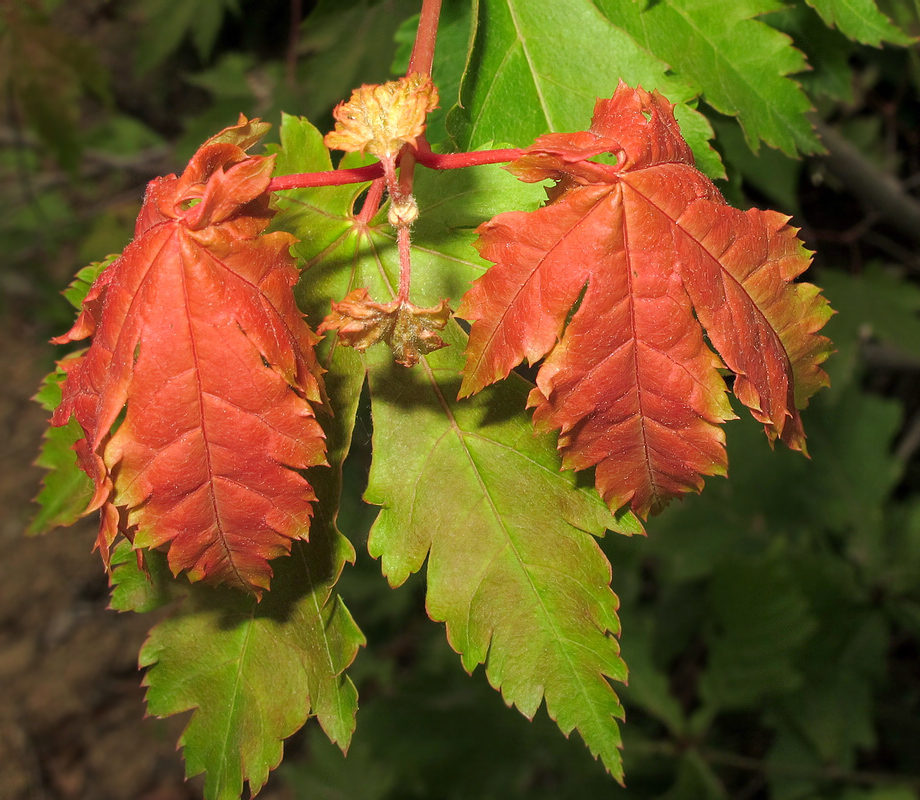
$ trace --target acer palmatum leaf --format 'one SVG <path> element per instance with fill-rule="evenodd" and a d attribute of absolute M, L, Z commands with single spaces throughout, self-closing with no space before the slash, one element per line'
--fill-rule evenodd
<path fill-rule="evenodd" d="M 90 347 L 77 359 L 64 362 L 63 400 L 51 422 L 61 426 L 74 414 L 86 435 L 76 446 L 80 464 L 95 482 L 95 494 L 87 510 L 103 509 L 98 545 L 106 565 L 117 533 L 123 532 L 137 548 L 166 547 L 172 572 L 187 571 L 190 578 L 231 584 L 259 594 L 272 575 L 268 560 L 289 553 L 292 539 L 307 537 L 314 493 L 297 470 L 325 462 L 325 442 L 311 405 L 322 401 L 321 371 L 312 351 L 316 340 L 295 305 L 292 288 L 299 275 L 288 251 L 295 238 L 286 233 L 263 233 L 272 216 L 267 189 L 274 160 L 244 153 L 265 130 L 265 123 L 241 121 L 203 144 L 182 175 L 156 179 L 149 184 L 132 242 L 92 285 L 75 326 L 58 343 L 93 337 Z"/>
<path fill-rule="evenodd" d="M 565 467 L 579 469 L 595 466 L 597 487 L 613 510 L 629 503 L 640 516 L 660 510 L 673 496 L 702 489 L 703 477 L 727 472 L 722 422 L 733 417 L 719 368 L 725 365 L 735 374 L 733 392 L 764 425 L 768 436 L 804 451 L 804 435 L 798 410 L 828 380 L 820 365 L 829 353 L 829 341 L 817 333 L 832 313 L 816 287 L 792 281 L 808 267 L 811 259 L 784 215 L 753 209 L 743 212 L 728 206 L 712 182 L 694 168 L 692 156 L 665 98 L 620 83 L 613 98 L 597 102 L 590 131 L 542 136 L 507 168 L 524 181 L 557 180 L 547 205 L 535 211 L 502 213 L 480 227 L 479 251 L 496 264 L 471 286 L 457 314 L 472 322 L 461 397 L 504 377 L 525 358 L 531 363 L 545 357 L 529 400 L 538 430 L 557 429 Z M 604 152 L 616 155 L 616 165 L 591 161 Z M 722 358 L 708 348 L 703 331 Z"/>

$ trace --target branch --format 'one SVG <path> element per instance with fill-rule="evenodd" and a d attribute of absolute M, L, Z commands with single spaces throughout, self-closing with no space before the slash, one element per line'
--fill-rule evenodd
<path fill-rule="evenodd" d="M 430 75 L 432 69 L 441 5 L 441 0 L 423 0 L 418 29 L 415 42 L 409 63 L 407 74 L 418 73 Z"/>
<path fill-rule="evenodd" d="M 920 775 L 851 770 L 832 764 L 820 766 L 809 766 L 787 763 L 767 762 L 761 759 L 708 747 L 695 747 L 696 751 L 702 759 L 711 765 L 720 765 L 765 775 L 772 773 L 794 778 L 839 782 L 846 784 L 873 786 L 908 786 L 912 788 L 920 788 Z M 676 758 L 686 750 L 686 746 L 673 741 L 634 743 L 634 750 L 672 758 Z"/>
<path fill-rule="evenodd" d="M 903 186 L 891 176 L 883 172 L 838 132 L 817 119 L 813 119 L 816 128 L 828 151 L 823 160 L 832 172 L 839 177 L 867 210 L 914 242 L 920 243 L 920 203 L 905 191 Z"/>

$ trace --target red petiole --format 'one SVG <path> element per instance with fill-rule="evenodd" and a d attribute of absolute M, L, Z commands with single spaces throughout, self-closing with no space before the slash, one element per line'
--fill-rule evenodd
<path fill-rule="evenodd" d="M 383 176 L 383 168 L 380 162 L 358 168 L 286 175 L 273 178 L 269 186 L 269 191 L 280 191 L 292 189 L 342 185 L 371 181 Z M 429 169 L 445 170 L 509 162 L 521 156 L 524 151 L 514 148 L 443 154 L 437 154 L 431 151 L 426 142 L 420 142 L 421 148 L 412 152 L 415 161 Z"/>

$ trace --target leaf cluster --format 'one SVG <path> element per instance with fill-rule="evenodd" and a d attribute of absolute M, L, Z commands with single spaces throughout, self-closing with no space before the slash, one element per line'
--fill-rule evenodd
<path fill-rule="evenodd" d="M 711 481 L 706 494 L 686 501 L 651 523 L 648 538 L 603 535 L 642 531 L 630 513 L 613 513 L 583 478 L 559 470 L 555 433 L 533 434 L 524 407 L 532 385 L 518 375 L 458 402 L 465 332 L 455 321 L 443 333 L 449 347 L 430 354 L 412 372 L 396 366 L 379 346 L 360 356 L 328 335 L 317 352 L 333 417 L 322 417 L 330 466 L 306 472 L 317 498 L 309 539 L 274 564 L 273 590 L 262 600 L 174 577 L 156 552 L 142 569 L 124 544 L 113 555 L 113 608 L 140 612 L 171 606 L 140 653 L 152 715 L 193 712 L 182 742 L 189 775 L 205 772 L 207 797 L 238 797 L 246 781 L 256 793 L 282 758 L 282 743 L 315 715 L 320 723 L 301 734 L 311 758 L 284 773 L 302 797 L 322 790 L 357 797 L 601 796 L 617 790 L 539 715 L 532 726 L 504 712 L 487 682 L 529 718 L 543 705 L 566 735 L 575 729 L 610 772 L 621 774 L 619 717 L 630 715 L 624 733 L 630 797 L 726 797 L 756 790 L 771 798 L 912 796 L 916 784 L 893 777 L 875 792 L 865 774 L 911 772 L 915 733 L 884 715 L 916 686 L 906 666 L 920 636 L 920 518 L 912 488 L 893 500 L 905 467 L 889 446 L 901 423 L 901 405 L 865 392 L 865 338 L 898 345 L 916 336 L 917 294 L 875 267 L 857 280 L 829 271 L 821 275 L 838 314 L 833 385 L 804 416 L 811 458 L 770 450 L 750 421 L 730 423 L 731 482 Z M 908 3 L 890 3 L 888 19 L 874 2 L 711 3 L 700 0 L 531 2 L 446 3 L 433 75 L 443 99 L 427 130 L 434 149 L 528 145 L 544 133 L 585 129 L 596 97 L 611 96 L 611 75 L 669 96 L 701 171 L 730 178 L 727 194 L 750 190 L 794 203 L 801 156 L 821 149 L 807 111 L 854 98 L 845 53 L 865 58 L 865 47 L 908 44 L 911 18 Z M 373 297 L 392 297 L 399 282 L 398 246 L 384 214 L 358 219 L 366 184 L 282 192 L 273 226 L 300 239 L 293 251 L 304 271 L 296 299 L 314 330 L 329 312 L 329 302 L 366 286 Z M 413 231 L 414 297 L 424 306 L 460 296 L 489 266 L 472 247 L 478 225 L 504 211 L 535 212 L 547 199 L 542 187 L 520 183 L 494 166 L 444 173 L 420 170 L 414 187 L 421 213 Z M 392 34 L 411 39 L 415 4 L 319 3 L 303 27 L 295 83 L 313 94 L 305 106 L 315 121 L 359 82 L 387 76 Z M 188 141 L 244 102 L 254 74 L 269 75 L 275 107 L 290 96 L 281 62 L 259 65 L 251 54 L 219 53 L 217 3 L 198 27 L 167 16 L 171 3 L 161 2 L 154 24 L 176 28 L 144 56 L 153 70 L 190 34 L 200 59 L 216 58 L 194 80 L 217 100 L 189 123 Z M 61 426 L 46 440 L 40 463 L 50 469 L 35 532 L 75 520 L 91 490 L 67 457 L 78 431 Z M 303 118 L 283 116 L 279 143 L 268 147 L 279 175 L 333 169 L 319 132 Z M 485 666 L 475 681 L 457 680 L 456 657 L 422 626 L 422 603 L 468 671 Z M 370 466 L 358 467 L 363 426 L 372 428 Z M 47 409 L 57 405 L 59 375 L 41 393 Z M 79 301 L 91 282 L 88 272 L 70 290 Z M 356 684 L 366 695 L 355 734 Z M 398 591 L 384 601 L 379 570 Z M 346 763 L 328 741 L 351 750 Z M 367 635 L 375 647 L 355 658 Z M 367 163 L 348 155 L 341 168 Z M 366 548 L 380 569 L 356 553 Z"/>

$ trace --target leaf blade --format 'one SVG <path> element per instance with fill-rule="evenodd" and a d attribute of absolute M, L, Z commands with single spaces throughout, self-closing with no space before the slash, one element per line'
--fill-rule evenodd
<path fill-rule="evenodd" d="M 707 102 L 723 114 L 739 117 L 752 150 L 757 151 L 760 139 L 792 156 L 821 151 L 822 147 L 805 115 L 812 106 L 801 88 L 789 75 L 807 70 L 807 62 L 787 37 L 754 17 L 779 7 L 773 0 L 738 0 L 728 5 L 708 0 L 671 0 L 642 4 L 626 0 L 598 0 L 598 5 L 607 18 L 622 26 L 644 48 L 672 66 L 678 76 L 701 91 Z M 630 76 L 628 81 L 636 85 L 638 80 Z"/>
<path fill-rule="evenodd" d="M 315 339 L 298 312 L 290 289 L 298 274 L 288 253 L 292 238 L 284 233 L 262 234 L 271 216 L 267 206 L 273 159 L 246 156 L 240 145 L 251 146 L 266 126 L 244 120 L 205 142 L 180 179 L 172 176 L 151 183 L 132 244 L 96 279 L 74 328 L 57 342 L 94 337 L 86 354 L 69 363 L 63 401 L 51 424 L 63 424 L 74 414 L 87 436 L 77 445 L 81 466 L 94 480 L 97 490 L 89 509 L 104 508 L 98 545 L 106 562 L 114 539 L 121 531 L 138 547 L 168 547 L 171 570 L 247 588 L 256 593 L 267 587 L 272 572 L 267 560 L 289 552 L 291 539 L 307 536 L 313 496 L 308 483 L 295 471 L 323 462 L 325 445 L 311 404 L 321 403 L 321 385 L 312 347 Z"/>
<path fill-rule="evenodd" d="M 598 101 L 589 132 L 543 135 L 508 169 L 525 181 L 557 180 L 548 205 L 534 211 L 502 214 L 480 227 L 479 251 L 496 265 L 474 283 L 457 312 L 472 323 L 461 394 L 466 396 L 503 377 L 526 357 L 531 363 L 545 357 L 529 400 L 538 430 L 559 429 L 565 467 L 580 469 L 596 465 L 597 488 L 614 510 L 628 502 L 641 517 L 660 510 L 674 495 L 703 488 L 703 476 L 724 474 L 727 466 L 721 423 L 733 417 L 718 370 L 722 362 L 706 347 L 702 327 L 736 377 L 733 390 L 773 437 L 801 450 L 805 442 L 797 409 L 828 380 L 820 365 L 829 353 L 829 341 L 817 333 L 832 313 L 815 286 L 790 283 L 808 267 L 809 257 L 782 215 L 754 210 L 743 212 L 728 207 L 714 185 L 692 166 L 692 157 L 675 124 L 671 104 L 658 95 L 621 84 L 612 99 Z M 590 160 L 603 152 L 615 155 L 616 166 Z"/>
<path fill-rule="evenodd" d="M 828 26 L 837 28 L 847 36 L 865 44 L 879 48 L 883 42 L 909 46 L 914 40 L 899 29 L 881 12 L 874 0 L 806 0 L 807 4 L 816 10 Z"/>
<path fill-rule="evenodd" d="M 383 505 L 369 543 L 392 583 L 399 583 L 428 560 L 430 614 L 448 620 L 450 638 L 468 670 L 485 661 L 490 680 L 527 714 L 534 715 L 544 696 L 564 733 L 577 728 L 614 774 L 620 776 L 616 718 L 620 707 L 606 676 L 619 680 L 625 675 L 616 644 L 616 599 L 609 587 L 609 566 L 592 538 L 608 528 L 636 534 L 642 529 L 630 513 L 614 517 L 593 491 L 579 487 L 571 474 L 561 472 L 550 436 L 534 437 L 520 406 L 526 395 L 524 382 L 497 387 L 472 401 L 456 402 L 463 333 L 454 322 L 444 332 L 450 346 L 429 355 L 412 371 L 393 366 L 388 353 L 372 347 L 360 358 L 368 373 L 374 424 L 374 461 L 366 500 Z M 483 273 L 485 264 L 470 246 L 478 222 L 511 204 L 536 208 L 542 190 L 520 184 L 493 166 L 454 173 L 417 172 L 416 191 L 421 213 L 413 235 L 413 293 L 418 302 L 433 303 L 440 297 L 460 295 L 468 279 Z M 381 216 L 356 225 L 352 204 L 363 187 L 351 187 L 325 208 L 326 224 L 321 233 L 297 246 L 309 266 L 308 306 L 319 316 L 327 313 L 319 293 L 338 298 L 363 285 L 378 299 L 395 296 L 399 267 L 394 238 Z M 530 571 L 509 561 L 511 589 L 496 575 L 478 589 L 475 570 L 491 557 L 483 548 L 502 549 L 502 531 L 511 528 L 536 564 Z M 517 605 L 502 593 L 525 590 L 531 576 L 552 601 L 540 624 L 539 592 L 525 595 L 529 618 L 525 631 L 550 644 L 553 654 L 542 664 L 537 645 L 514 634 Z M 313 230 L 320 213 L 312 189 L 286 193 L 288 205 L 278 221 L 296 233 L 308 224 Z M 311 138 L 291 119 L 289 140 L 302 142 L 310 158 L 286 168 L 313 169 L 326 158 L 317 135 Z M 483 512 L 489 536 L 463 535 L 470 518 Z M 552 554 L 564 547 L 572 576 L 560 577 Z M 339 347 L 328 367 L 333 374 L 337 358 L 351 351 Z M 485 483 L 505 509 L 488 502 Z M 425 489 L 440 479 L 441 492 Z M 480 615 L 470 623 L 469 609 Z M 493 621 L 501 634 L 489 633 Z"/>
<path fill-rule="evenodd" d="M 461 146 L 471 150 L 496 141 L 523 147 L 545 132 L 577 130 L 588 116 L 597 97 L 609 96 L 617 80 L 625 77 L 649 90 L 658 89 L 680 104 L 679 117 L 702 170 L 716 177 L 725 175 L 719 157 L 709 145 L 713 135 L 707 120 L 694 109 L 695 92 L 688 81 L 670 72 L 668 63 L 641 44 L 635 36 L 610 20 L 589 0 L 544 0 L 538 4 L 516 0 L 483 0 L 480 5 L 480 21 L 472 61 L 465 74 L 461 92 L 462 105 L 449 117 L 449 129 Z M 488 84 L 483 76 L 493 76 Z"/>
<path fill-rule="evenodd" d="M 506 417 L 499 409 L 523 400 L 524 386 L 502 387 L 471 402 L 451 401 L 442 384 L 458 367 L 461 333 L 452 326 L 453 351 L 440 359 L 429 356 L 422 376 L 387 374 L 386 355 L 369 357 L 375 432 L 375 459 L 365 499 L 384 506 L 368 540 L 371 554 L 382 559 L 383 571 L 395 586 L 428 560 L 427 610 L 433 619 L 447 622 L 448 639 L 469 671 L 484 662 L 490 683 L 530 718 L 545 699 L 548 712 L 566 735 L 577 728 L 591 750 L 618 779 L 622 779 L 615 722 L 623 711 L 607 679 L 626 680 L 615 637 L 619 631 L 608 563 L 592 538 L 608 528 L 629 530 L 607 513 L 597 498 L 581 494 L 557 467 L 550 440 L 531 438 L 524 419 L 487 423 L 487 416 Z M 417 438 L 410 454 L 391 432 L 410 422 Z M 450 480 L 448 493 L 431 498 L 413 487 L 443 483 Z M 374 386 L 386 374 L 392 389 L 374 394 Z M 411 411 L 398 401 L 400 397 L 414 397 Z"/>
<path fill-rule="evenodd" d="M 245 780 L 255 794 L 281 759 L 283 740 L 300 728 L 311 713 L 318 715 L 328 736 L 346 749 L 353 729 L 358 697 L 354 685 L 344 672 L 364 640 L 347 610 L 331 590 L 345 561 L 354 557 L 350 544 L 341 536 L 329 539 L 319 536 L 309 543 L 297 543 L 292 557 L 279 563 L 277 584 L 261 603 L 237 591 L 193 585 L 177 610 L 152 630 L 140 653 L 139 665 L 148 669 L 144 680 L 149 713 L 162 717 L 193 710 L 192 718 L 180 740 L 189 777 L 206 772 L 206 798 L 239 798 Z"/>

